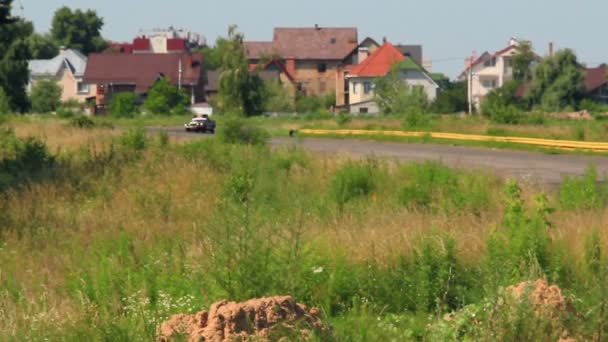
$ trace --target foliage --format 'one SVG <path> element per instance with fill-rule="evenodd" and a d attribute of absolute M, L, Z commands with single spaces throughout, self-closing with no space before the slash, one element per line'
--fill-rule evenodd
<path fill-rule="evenodd" d="M 608 113 L 608 106 L 607 104 L 598 102 L 591 99 L 585 98 L 580 102 L 579 107 L 580 110 L 585 110 L 594 115 Z"/>
<path fill-rule="evenodd" d="M 429 110 L 434 113 L 454 113 L 466 111 L 468 106 L 467 97 L 467 84 L 464 82 L 448 82 L 444 89 L 439 91 L 437 98 L 432 104 Z"/>
<path fill-rule="evenodd" d="M 32 107 L 32 111 L 36 113 L 47 113 L 55 111 L 59 106 L 61 102 L 61 97 L 62 89 L 56 82 L 54 79 L 41 79 L 34 83 L 30 96 Z"/>
<path fill-rule="evenodd" d="M 417 86 L 411 86 L 401 79 L 401 71 L 397 65 L 386 75 L 377 79 L 375 86 L 374 93 L 375 99 L 381 111 L 385 114 L 403 114 L 411 111 L 426 112 L 429 106 L 428 99 L 423 87 Z"/>
<path fill-rule="evenodd" d="M 584 176 L 580 177 L 565 177 L 559 188 L 559 201 L 562 207 L 566 209 L 591 209 L 606 206 L 608 199 L 608 186 L 605 184 L 598 184 L 598 177 L 597 170 L 594 166 L 589 166 L 586 171 Z"/>
<path fill-rule="evenodd" d="M 341 112 L 336 116 L 336 120 L 339 126 L 341 126 L 341 127 L 346 125 L 350 122 L 352 121 L 352 117 L 350 113 L 346 112 Z"/>
<path fill-rule="evenodd" d="M 265 83 L 266 99 L 265 98 L 264 112 L 294 112 L 294 102 L 293 98 L 289 93 L 287 89 L 279 82 L 275 81 L 270 81 Z"/>
<path fill-rule="evenodd" d="M 336 172 L 331 180 L 330 190 L 334 200 L 341 208 L 347 203 L 357 198 L 369 195 L 375 188 L 375 177 L 378 170 L 378 167 L 374 161 L 370 160 L 365 164 L 361 165 L 353 163 L 349 163 Z"/>
<path fill-rule="evenodd" d="M 22 139 L 16 137 L 11 129 L 0 127 L 0 191 L 6 190 L 7 188 L 15 186 L 27 181 L 31 178 L 51 168 L 55 165 L 56 158 L 50 154 L 45 143 L 33 137 Z"/>
<path fill-rule="evenodd" d="M 114 94 L 109 105 L 109 111 L 113 116 L 118 117 L 125 117 L 129 118 L 134 116 L 137 111 L 136 101 L 135 94 L 130 92 L 121 92 L 123 93 Z M 156 93 L 158 95 L 158 88 Z M 154 87 L 157 87 L 156 83 Z"/>
<path fill-rule="evenodd" d="M 149 140 L 143 127 L 136 127 L 138 128 L 133 128 L 124 133 L 120 141 L 123 147 L 130 151 L 139 152 L 145 149 L 149 145 Z"/>
<path fill-rule="evenodd" d="M 523 110 L 518 106 L 518 99 L 514 96 L 520 83 L 516 81 L 506 82 L 503 86 L 491 91 L 482 102 L 481 111 L 483 115 L 489 117 L 494 123 L 511 124 L 518 124 L 522 119 L 522 114 Z"/>
<path fill-rule="evenodd" d="M 0 116 L 5 115 L 11 113 L 11 109 L 10 105 L 9 100 L 3 88 L 1 86 L 0 89 Z"/>
<path fill-rule="evenodd" d="M 258 76 L 249 72 L 247 59 L 243 42 L 244 37 L 242 33 L 237 32 L 237 26 L 231 26 L 228 31 L 228 35 L 221 50 L 221 65 L 220 70 L 218 104 L 221 110 L 227 113 L 232 113 L 249 116 L 261 114 L 263 110 L 264 94 L 264 83 Z"/>
<path fill-rule="evenodd" d="M 51 59 L 57 56 L 59 52 L 59 47 L 50 34 L 44 34 L 34 33 L 27 38 L 27 42 L 33 59 Z"/>
<path fill-rule="evenodd" d="M 527 41 L 521 41 L 516 48 L 516 52 L 512 59 L 513 79 L 519 82 L 525 82 L 529 81 L 532 77 L 532 66 L 536 58 L 536 57 L 533 51 L 531 42 Z"/>
<path fill-rule="evenodd" d="M 219 70 L 222 65 L 222 56 L 225 56 L 226 51 L 229 47 L 229 41 L 223 37 L 219 37 L 216 41 L 215 46 L 206 46 L 201 48 L 196 51 L 204 56 L 203 60 L 204 62 L 204 70 Z"/>
<path fill-rule="evenodd" d="M 189 105 L 189 98 L 185 91 L 179 89 L 175 86 L 166 78 L 162 77 L 156 81 L 149 91 L 146 99 L 143 105 L 145 108 L 153 114 L 162 115 L 170 115 L 175 108 Z"/>
<path fill-rule="evenodd" d="M 252 125 L 240 118 L 231 117 L 222 123 L 218 133 L 218 137 L 222 142 L 232 144 L 265 145 L 270 137 L 268 132 L 261 128 Z"/>
<path fill-rule="evenodd" d="M 104 24 L 103 19 L 98 16 L 95 10 L 89 10 L 83 11 L 79 9 L 73 10 L 66 6 L 58 9 L 55 13 L 52 20 L 51 34 L 53 38 L 59 45 L 79 51 L 86 55 L 104 50 L 107 44 L 101 36 L 101 30 Z"/>
<path fill-rule="evenodd" d="M 559 50 L 553 57 L 545 58 L 534 70 L 531 84 L 526 96 L 527 101 L 533 106 L 537 106 L 547 111 L 558 111 L 569 108 L 576 108 L 583 96 L 584 88 L 584 73 L 583 66 L 578 62 L 577 57 L 573 51 L 569 49 Z"/>
<path fill-rule="evenodd" d="M 81 128 L 88 129 L 94 128 L 96 125 L 94 121 L 88 117 L 83 115 L 79 115 L 74 117 L 70 120 L 70 126 L 77 128 Z"/>
<path fill-rule="evenodd" d="M 6 95 L 12 111 L 17 112 L 25 112 L 28 108 L 29 104 L 26 92 L 26 87 L 28 83 L 28 61 L 31 57 L 26 38 L 32 34 L 33 30 L 32 24 L 21 19 L 11 16 L 11 11 L 13 0 L 0 0 L 0 88 L 4 89 Z"/>

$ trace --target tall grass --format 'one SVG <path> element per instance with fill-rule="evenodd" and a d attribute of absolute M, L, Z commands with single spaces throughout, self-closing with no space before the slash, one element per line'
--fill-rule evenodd
<path fill-rule="evenodd" d="M 263 146 L 226 144 L 211 138 L 185 144 L 168 144 L 166 137 L 158 136 L 156 143 L 140 131 L 130 131 L 112 143 L 89 141 L 100 133 L 94 127 L 74 152 L 53 154 L 57 177 L 36 179 L 0 192 L 0 340 L 154 340 L 158 323 L 173 313 L 192 313 L 222 298 L 238 300 L 256 296 L 293 294 L 299 301 L 320 307 L 333 327 L 334 340 L 422 340 L 552 338 L 555 331 L 539 329 L 528 310 L 484 312 L 501 301 L 500 287 L 543 276 L 563 287 L 577 311 L 558 324 L 580 339 L 606 338 L 607 262 L 605 255 L 607 208 L 592 205 L 583 212 L 560 204 L 563 192 L 538 196 L 535 189 L 508 182 L 480 172 L 453 170 L 438 163 L 393 164 L 375 159 L 346 161 L 311 155 L 297 148 L 271 150 Z M 452 311 L 462 325 L 458 328 L 440 319 Z"/>

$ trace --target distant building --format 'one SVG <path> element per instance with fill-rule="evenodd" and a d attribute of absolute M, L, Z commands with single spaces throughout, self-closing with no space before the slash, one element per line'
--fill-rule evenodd
<path fill-rule="evenodd" d="M 108 52 L 135 53 L 179 53 L 188 52 L 192 50 L 206 45 L 206 40 L 202 35 L 188 31 L 170 27 L 167 29 L 160 29 L 145 31 L 139 36 L 134 39 L 131 43 L 111 43 L 107 51 Z"/>
<path fill-rule="evenodd" d="M 87 63 L 87 57 L 76 50 L 68 49 L 61 49 L 60 53 L 54 58 L 47 60 L 32 60 L 28 62 L 30 77 L 28 85 L 29 92 L 38 80 L 45 79 L 51 79 L 55 80 L 62 90 L 61 101 L 76 101 L 81 103 L 90 98 L 95 96 L 96 88 L 82 81 Z"/>
<path fill-rule="evenodd" d="M 204 101 L 204 78 L 202 60 L 202 56 L 198 54 L 183 53 L 179 54 L 114 54 L 103 53 L 99 54 L 90 54 L 84 75 L 84 82 L 95 85 L 97 89 L 96 96 L 96 104 L 99 109 L 109 104 L 114 94 L 122 92 L 132 92 L 136 94 L 139 101 L 143 100 L 149 90 L 159 78 L 165 77 L 173 84 L 183 89 L 190 95 L 192 104 Z"/>
<path fill-rule="evenodd" d="M 346 77 L 349 83 L 350 105 L 350 113 L 374 114 L 379 113 L 380 109 L 374 99 L 374 93 L 375 83 L 378 78 L 386 75 L 396 65 L 399 71 L 401 80 L 412 87 L 421 87 L 426 95 L 429 101 L 434 101 L 437 95 L 438 85 L 422 66 L 416 63 L 413 58 L 404 56 L 402 50 L 394 46 L 390 42 L 385 42 L 382 46 L 367 58 L 353 68 Z"/>

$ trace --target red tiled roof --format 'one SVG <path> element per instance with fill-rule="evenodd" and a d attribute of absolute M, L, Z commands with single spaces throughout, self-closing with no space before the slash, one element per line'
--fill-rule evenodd
<path fill-rule="evenodd" d="M 182 38 L 171 38 L 167 39 L 167 51 L 186 51 L 186 40 Z"/>
<path fill-rule="evenodd" d="M 405 59 L 401 51 L 395 47 L 390 43 L 386 42 L 378 49 L 362 62 L 352 69 L 349 74 L 354 76 L 373 77 L 383 76 L 388 73 L 393 65 Z"/>
<path fill-rule="evenodd" d="M 591 92 L 605 85 L 608 81 L 608 69 L 606 65 L 601 65 L 595 68 L 587 68 L 585 76 L 585 88 L 587 92 Z"/>
<path fill-rule="evenodd" d="M 275 28 L 272 42 L 244 42 L 250 59 L 258 59 L 264 54 L 278 53 L 282 58 L 291 58 L 301 60 L 341 60 L 347 57 L 358 45 L 358 37 L 356 28 L 336 28 L 314 27 L 310 28 Z"/>
<path fill-rule="evenodd" d="M 84 76 L 84 82 L 92 84 L 134 84 L 136 87 L 136 91 L 143 92 L 149 89 L 160 75 L 167 77 L 172 83 L 177 84 L 179 75 L 179 62 L 181 59 L 182 65 L 182 83 L 198 85 L 201 79 L 202 65 L 202 55 L 198 54 L 157 54 L 147 53 L 145 54 L 90 54 Z"/>
<path fill-rule="evenodd" d="M 147 51 L 151 49 L 151 44 L 149 39 L 147 38 L 135 38 L 133 41 L 133 50 L 142 51 Z"/>

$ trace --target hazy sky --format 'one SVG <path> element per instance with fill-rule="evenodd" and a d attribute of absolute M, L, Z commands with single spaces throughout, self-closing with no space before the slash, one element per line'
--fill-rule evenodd
<path fill-rule="evenodd" d="M 444 72 L 451 76 L 457 75 L 463 66 L 463 59 L 475 49 L 479 53 L 488 50 L 492 52 L 505 47 L 511 35 L 532 40 L 536 51 L 543 56 L 547 52 L 548 41 L 554 41 L 557 48 L 570 47 L 576 51 L 581 61 L 591 66 L 608 61 L 608 48 L 606 22 L 608 1 L 604 0 L 434 0 L 310 0 L 304 1 L 286 0 L 100 0 L 19 0 L 25 9 L 15 11 L 34 22 L 37 31 L 48 31 L 54 11 L 63 4 L 75 8 L 93 8 L 106 20 L 102 35 L 107 39 L 123 42 L 132 39 L 142 29 L 173 26 L 186 28 L 203 34 L 212 43 L 218 35 L 224 35 L 229 24 L 237 24 L 248 40 L 271 40 L 273 26 L 358 26 L 360 41 L 368 35 L 380 42 L 384 35 L 393 43 L 422 44 L 425 57 L 433 60 L 433 71 Z"/>

